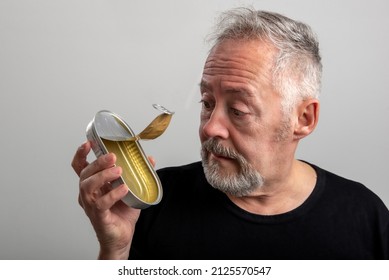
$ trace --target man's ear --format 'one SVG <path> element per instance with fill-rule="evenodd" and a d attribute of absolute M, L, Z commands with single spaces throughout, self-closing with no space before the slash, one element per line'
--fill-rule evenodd
<path fill-rule="evenodd" d="M 314 130 L 317 125 L 319 117 L 319 113 L 320 105 L 319 101 L 316 99 L 309 99 L 303 101 L 297 108 L 297 116 L 298 118 L 295 127 L 294 133 L 294 137 L 296 140 L 301 139 L 310 134 Z"/>

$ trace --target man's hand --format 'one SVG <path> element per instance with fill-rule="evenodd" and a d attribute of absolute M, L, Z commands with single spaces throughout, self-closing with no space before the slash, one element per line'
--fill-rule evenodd
<path fill-rule="evenodd" d="M 79 185 L 79 203 L 89 218 L 93 226 L 100 244 L 100 250 L 99 259 L 127 259 L 128 257 L 136 223 L 140 214 L 140 210 L 129 207 L 120 200 L 129 192 L 127 186 L 123 184 L 115 188 L 111 188 L 110 182 L 120 177 L 122 171 L 120 167 L 115 166 L 116 156 L 112 153 L 101 156 L 91 163 L 88 163 L 87 156 L 91 149 L 91 142 L 86 142 L 78 148 L 72 162 L 72 167 L 80 178 Z"/>

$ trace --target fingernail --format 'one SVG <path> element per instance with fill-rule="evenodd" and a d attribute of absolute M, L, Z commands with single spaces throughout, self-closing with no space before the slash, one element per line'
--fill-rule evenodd
<path fill-rule="evenodd" d="M 116 166 L 112 168 L 111 167 L 111 172 L 114 174 L 120 174 L 121 172 L 121 168 L 117 166 Z"/>
<path fill-rule="evenodd" d="M 107 162 L 111 162 L 114 158 L 114 156 L 111 152 L 109 155 L 108 153 L 105 157 L 105 161 Z"/>
<path fill-rule="evenodd" d="M 126 185 L 122 185 L 120 191 L 124 194 L 126 194 L 128 191 L 128 187 Z"/>
<path fill-rule="evenodd" d="M 84 150 L 85 148 L 86 142 L 85 142 L 79 146 L 79 150 Z"/>

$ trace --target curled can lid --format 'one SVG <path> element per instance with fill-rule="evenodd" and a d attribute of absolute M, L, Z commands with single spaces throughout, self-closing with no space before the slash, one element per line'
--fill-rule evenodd
<path fill-rule="evenodd" d="M 145 140 L 149 140 L 154 139 L 158 137 L 163 134 L 169 125 L 172 117 L 174 113 L 162 106 L 157 104 L 153 104 L 154 108 L 162 112 L 162 114 L 158 115 L 142 132 L 136 135 L 129 128 L 124 126 L 122 121 L 119 120 L 117 116 L 108 111 L 101 111 L 96 115 L 95 120 L 95 127 L 97 132 L 100 137 L 108 140 L 117 141 L 136 141 L 141 139 Z"/>
<path fill-rule="evenodd" d="M 113 141 L 124 141 L 134 137 L 134 133 L 128 128 L 130 127 L 125 127 L 121 121 L 120 121 L 116 115 L 109 111 L 101 111 L 96 114 L 94 119 L 94 123 L 95 129 L 97 133 L 101 138 Z"/>

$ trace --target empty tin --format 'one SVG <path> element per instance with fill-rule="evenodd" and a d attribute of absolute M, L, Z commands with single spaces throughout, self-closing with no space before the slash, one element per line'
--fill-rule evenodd
<path fill-rule="evenodd" d="M 129 206 L 136 208 L 143 209 L 159 203 L 162 197 L 162 188 L 161 183 L 154 169 L 149 162 L 139 142 L 139 139 L 125 122 L 117 115 L 106 110 L 97 112 L 93 120 L 88 125 L 86 131 L 87 138 L 92 144 L 92 149 L 97 157 L 111 152 L 115 154 L 117 159 L 116 165 L 121 167 L 123 171 L 121 177 L 110 183 L 114 188 L 122 184 L 126 184 L 129 190 L 127 194 L 122 200 Z M 172 114 L 169 110 L 163 114 Z M 154 105 L 155 108 L 160 109 Z"/>

